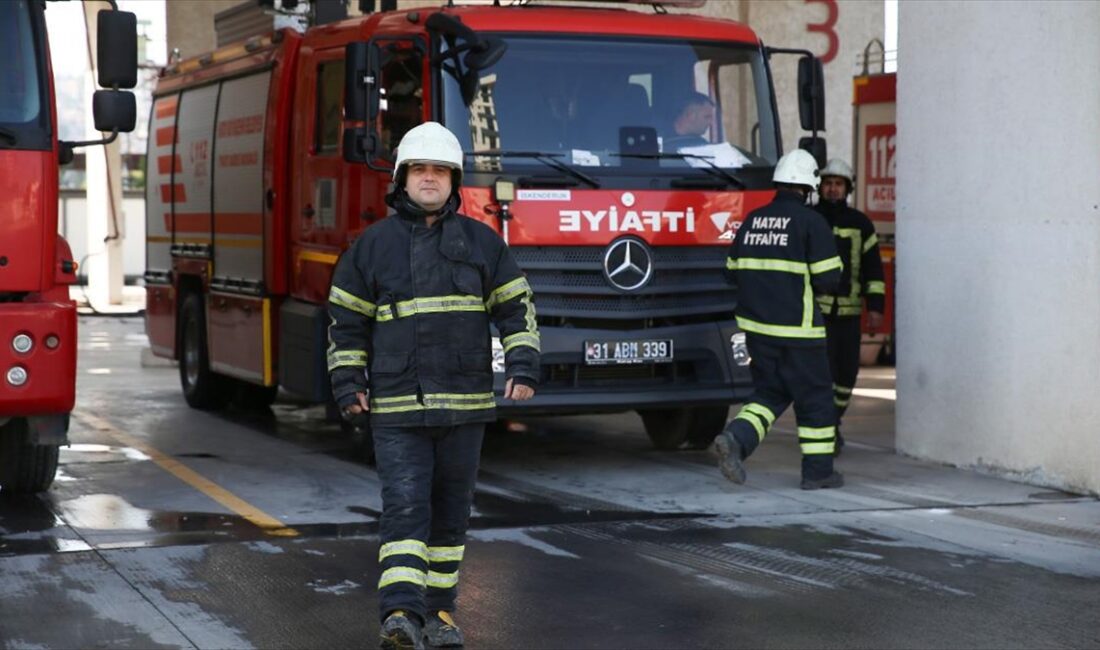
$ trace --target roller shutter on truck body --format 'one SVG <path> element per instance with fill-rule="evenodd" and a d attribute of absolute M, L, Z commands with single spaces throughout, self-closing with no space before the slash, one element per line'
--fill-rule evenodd
<path fill-rule="evenodd" d="M 177 311 L 182 297 L 175 293 L 203 288 L 210 367 L 215 371 L 269 385 L 273 382 L 271 349 L 272 339 L 271 307 L 265 288 L 265 247 L 274 233 L 270 211 L 265 211 L 265 147 L 272 68 L 269 62 L 261 67 L 203 83 L 155 98 L 149 151 L 150 175 L 147 196 L 147 273 L 151 294 L 147 314 L 147 328 L 153 348 L 162 356 L 174 356 Z"/>
<path fill-rule="evenodd" d="M 174 176 L 183 166 L 176 148 L 176 121 L 178 113 L 179 94 L 157 97 L 153 104 L 147 148 L 146 217 L 146 266 L 145 279 L 147 290 L 147 332 L 153 352 L 163 356 L 174 356 L 174 325 L 173 292 L 171 284 L 172 260 L 170 250 L 173 242 L 172 219 L 172 201 Z"/>

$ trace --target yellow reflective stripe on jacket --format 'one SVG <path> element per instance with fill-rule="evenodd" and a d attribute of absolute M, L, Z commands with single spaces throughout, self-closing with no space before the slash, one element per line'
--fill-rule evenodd
<path fill-rule="evenodd" d="M 422 587 L 426 585 L 428 576 L 426 572 L 416 569 L 408 567 L 392 567 L 382 572 L 378 584 L 378 589 L 400 582 L 408 582 Z"/>
<path fill-rule="evenodd" d="M 863 244 L 862 248 L 862 252 L 865 253 L 871 249 L 874 246 L 878 244 L 877 234 L 872 233 Z"/>
<path fill-rule="evenodd" d="M 827 442 L 800 443 L 801 451 L 803 455 L 830 455 L 834 453 L 835 449 L 835 442 L 831 441 Z"/>
<path fill-rule="evenodd" d="M 540 339 L 538 335 L 527 332 L 520 332 L 503 338 L 501 342 L 505 353 L 516 347 L 523 346 L 533 347 L 536 351 L 540 351 Z"/>
<path fill-rule="evenodd" d="M 880 294 L 884 295 L 885 291 L 885 281 L 880 281 L 875 280 L 867 282 L 867 290 L 866 292 L 868 295 L 873 294 Z"/>
<path fill-rule="evenodd" d="M 830 258 L 809 264 L 809 272 L 812 274 L 818 274 L 833 270 L 838 270 L 843 268 L 843 265 L 839 256 L 834 256 Z"/>
<path fill-rule="evenodd" d="M 436 563 L 459 561 L 463 560 L 465 547 L 464 546 L 434 547 L 427 547 L 428 558 L 429 562 Z"/>
<path fill-rule="evenodd" d="M 480 297 L 468 295 L 449 295 L 445 296 L 422 297 L 399 302 L 394 305 L 385 305 L 378 307 L 376 319 L 379 322 L 384 322 L 399 318 L 403 318 L 418 314 L 431 313 L 462 312 L 485 312 L 485 306 Z"/>
<path fill-rule="evenodd" d="M 740 258 L 734 261 L 734 270 L 776 271 L 803 274 L 807 272 L 808 266 L 806 263 L 787 260 L 759 258 Z"/>
<path fill-rule="evenodd" d="M 807 427 L 799 426 L 797 430 L 800 439 L 815 440 L 828 440 L 835 437 L 835 426 L 823 427 Z"/>
<path fill-rule="evenodd" d="M 531 291 L 530 287 L 525 277 L 521 277 L 504 284 L 491 292 L 489 297 L 485 302 L 485 308 L 490 309 L 496 305 L 505 302 L 523 294 Z"/>
<path fill-rule="evenodd" d="M 759 322 L 740 316 L 736 316 L 737 325 L 745 331 L 784 338 L 812 339 L 825 337 L 825 327 L 813 327 L 774 325 Z"/>
<path fill-rule="evenodd" d="M 803 301 L 803 315 L 801 325 L 804 328 L 812 327 L 815 315 L 814 306 L 814 295 L 809 273 L 804 274 Z"/>
<path fill-rule="evenodd" d="M 726 264 L 726 270 L 738 270 L 738 260 L 733 258 L 727 257 Z"/>
<path fill-rule="evenodd" d="M 330 372 L 338 367 L 365 367 L 367 364 L 367 353 L 364 351 L 349 351 L 329 350 L 327 353 L 327 367 Z"/>
<path fill-rule="evenodd" d="M 423 541 L 409 539 L 385 543 L 380 547 L 378 560 L 381 561 L 388 557 L 396 555 L 411 555 L 419 558 L 428 561 L 429 557 L 429 551 L 427 546 Z"/>
<path fill-rule="evenodd" d="M 481 393 L 461 394 L 442 393 L 438 394 L 424 394 L 421 402 L 416 395 L 371 398 L 371 412 L 377 414 L 406 412 L 433 409 L 464 410 L 477 410 L 495 408 L 495 401 L 492 393 Z"/>
<path fill-rule="evenodd" d="M 336 286 L 330 287 L 329 301 L 331 303 L 359 313 L 369 317 L 374 317 L 377 309 L 375 304 L 362 299 Z"/>
<path fill-rule="evenodd" d="M 427 572 L 426 586 L 429 588 L 446 589 L 456 587 L 459 575 L 457 571 L 453 573 L 443 573 L 432 571 Z"/>

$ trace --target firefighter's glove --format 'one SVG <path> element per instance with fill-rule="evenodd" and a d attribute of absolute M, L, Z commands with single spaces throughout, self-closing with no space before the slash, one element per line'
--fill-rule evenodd
<path fill-rule="evenodd" d="M 341 367 L 333 370 L 330 377 L 334 399 L 342 412 L 349 407 L 358 403 L 357 393 L 368 393 L 368 385 L 365 369 L 352 367 Z"/>

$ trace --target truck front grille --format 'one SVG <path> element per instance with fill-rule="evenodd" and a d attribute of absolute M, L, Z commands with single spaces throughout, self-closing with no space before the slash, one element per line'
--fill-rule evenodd
<path fill-rule="evenodd" d="M 634 321 L 641 319 L 670 318 L 718 319 L 731 317 L 735 304 L 734 295 L 722 276 L 727 250 L 725 246 L 671 247 L 652 247 L 654 273 L 648 285 L 635 292 L 625 293 L 610 285 L 603 272 L 604 247 L 517 247 L 511 249 L 533 289 L 536 310 L 540 318 Z"/>

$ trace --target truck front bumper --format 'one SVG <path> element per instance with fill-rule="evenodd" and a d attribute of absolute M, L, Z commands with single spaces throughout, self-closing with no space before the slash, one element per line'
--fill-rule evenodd
<path fill-rule="evenodd" d="M 13 302 L 0 304 L 0 417 L 65 414 L 71 411 L 75 402 L 76 341 L 76 308 L 73 302 Z M 22 352 L 16 349 L 16 338 L 23 347 L 29 337 L 30 349 Z"/>
<path fill-rule="evenodd" d="M 743 401 L 752 391 L 752 383 L 746 356 L 737 355 L 741 363 L 734 359 L 731 338 L 740 331 L 732 320 L 629 331 L 552 327 L 540 328 L 542 365 L 540 384 L 533 399 L 523 402 L 503 400 L 504 374 L 496 373 L 494 382 L 499 414 L 504 417 L 547 414 L 569 414 L 613 412 L 646 408 L 654 409 L 729 404 Z M 586 340 L 647 340 L 669 339 L 673 341 L 673 360 L 669 363 L 647 363 L 616 365 L 586 365 L 584 349 Z"/>

